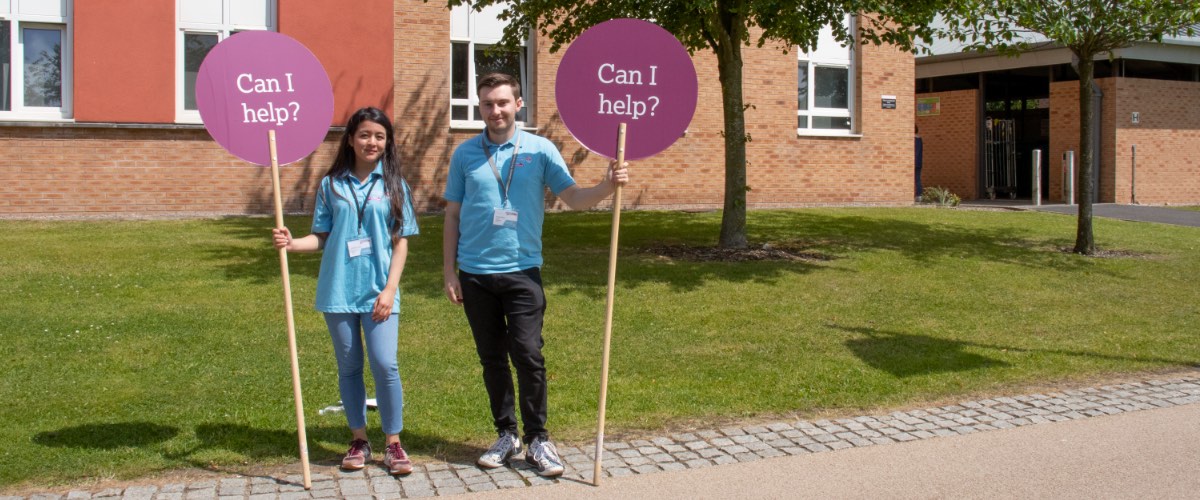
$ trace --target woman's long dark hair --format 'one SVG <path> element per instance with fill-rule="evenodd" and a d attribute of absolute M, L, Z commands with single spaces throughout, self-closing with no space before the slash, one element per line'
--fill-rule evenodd
<path fill-rule="evenodd" d="M 382 110 L 372 107 L 358 109 L 348 120 L 333 163 L 325 173 L 325 177 L 333 177 L 352 171 L 356 162 L 355 152 L 351 143 L 358 128 L 366 120 L 380 125 L 385 129 L 387 140 L 381 157 L 385 192 L 390 196 L 390 209 L 393 219 L 393 224 L 389 231 L 394 242 L 398 238 L 403 225 L 405 198 L 404 181 L 399 157 L 395 143 L 394 130 L 391 122 Z"/>

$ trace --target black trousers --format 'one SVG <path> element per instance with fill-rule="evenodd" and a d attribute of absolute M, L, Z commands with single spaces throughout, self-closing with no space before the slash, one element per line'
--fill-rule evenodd
<path fill-rule="evenodd" d="M 516 431 L 515 395 L 510 363 L 516 370 L 524 438 L 527 443 L 537 436 L 547 437 L 547 385 L 545 363 L 541 350 L 543 346 L 542 329 L 546 302 L 539 268 L 509 273 L 480 275 L 459 271 L 466 316 L 472 330 L 496 429 Z"/>

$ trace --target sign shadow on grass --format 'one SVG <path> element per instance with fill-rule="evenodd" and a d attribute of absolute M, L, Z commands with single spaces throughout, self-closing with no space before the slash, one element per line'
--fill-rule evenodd
<path fill-rule="evenodd" d="M 830 326 L 864 336 L 846 340 L 845 345 L 859 358 L 871 366 L 901 378 L 947 372 L 958 372 L 999 367 L 1008 367 L 1009 363 L 963 350 L 972 344 L 921 335 L 885 332 L 869 328 Z"/>
<path fill-rule="evenodd" d="M 129 447 L 141 448 L 160 444 L 173 438 L 179 434 L 179 428 L 147 422 L 123 422 L 121 423 L 97 423 L 78 425 L 57 430 L 38 433 L 33 438 L 33 442 L 40 445 L 52 447 L 108 450 Z"/>
<path fill-rule="evenodd" d="M 958 340 L 948 340 L 930 336 L 886 331 L 863 327 L 849 327 L 831 324 L 825 326 L 864 336 L 846 340 L 845 344 L 850 351 L 872 367 L 888 372 L 900 378 L 943 372 L 956 372 L 980 369 L 1012 366 L 1008 362 L 965 351 L 966 348 L 984 349 L 1018 353 L 1030 352 L 1118 361 L 1136 361 L 1148 363 L 1188 366 L 1196 366 L 1195 360 L 1139 356 L 1121 356 L 1095 352 L 1060 349 L 1036 349 Z"/>

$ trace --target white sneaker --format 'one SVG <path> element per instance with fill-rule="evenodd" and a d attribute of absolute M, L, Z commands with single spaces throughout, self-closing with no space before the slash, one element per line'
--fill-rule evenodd
<path fill-rule="evenodd" d="M 522 444 L 516 433 L 510 430 L 499 431 L 499 436 L 495 443 L 477 460 L 477 464 L 486 468 L 497 468 L 505 465 L 508 459 L 514 456 L 522 451 Z"/>
<path fill-rule="evenodd" d="M 534 468 L 539 475 L 546 477 L 560 476 L 564 471 L 564 467 L 555 446 L 548 439 L 541 437 L 537 437 L 530 443 L 524 460 Z"/>

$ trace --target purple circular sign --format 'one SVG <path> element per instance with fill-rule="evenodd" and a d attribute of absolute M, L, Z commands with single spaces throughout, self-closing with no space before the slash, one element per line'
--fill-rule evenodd
<path fill-rule="evenodd" d="M 271 165 L 268 132 L 275 129 L 278 164 L 284 165 L 299 160 L 309 155 L 323 142 L 330 127 L 333 114 L 333 98 L 331 85 L 323 67 L 316 57 L 301 43 L 283 34 L 264 31 L 245 31 L 232 36 L 214 46 L 202 62 L 195 86 L 196 102 L 206 129 L 218 144 L 239 158 L 258 165 L 267 166 Z"/>
<path fill-rule="evenodd" d="M 568 47 L 558 69 L 556 81 L 556 99 L 560 116 L 570 133 L 589 150 L 609 158 L 616 158 L 618 127 L 620 123 L 627 123 L 625 158 L 631 160 L 646 158 L 665 150 L 685 132 L 695 111 L 698 89 L 697 76 L 689 54 L 673 35 L 653 23 L 636 19 L 615 19 L 597 25 L 585 31 Z"/>

